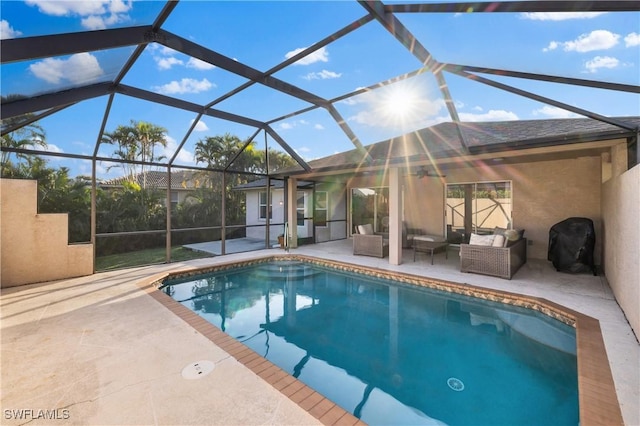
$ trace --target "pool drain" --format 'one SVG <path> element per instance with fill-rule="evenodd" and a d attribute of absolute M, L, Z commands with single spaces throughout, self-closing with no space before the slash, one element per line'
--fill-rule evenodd
<path fill-rule="evenodd" d="M 214 369 L 215 365 L 212 361 L 203 360 L 192 363 L 183 368 L 182 373 L 181 372 L 183 378 L 188 380 L 199 379 L 209 374 Z"/>
<path fill-rule="evenodd" d="M 464 384 L 461 380 L 452 377 L 447 380 L 447 383 L 450 388 L 455 391 L 459 392 L 464 390 Z"/>

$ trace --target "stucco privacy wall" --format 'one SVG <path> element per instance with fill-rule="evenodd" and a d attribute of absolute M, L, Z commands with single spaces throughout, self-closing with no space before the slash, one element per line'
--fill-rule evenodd
<path fill-rule="evenodd" d="M 606 277 L 618 302 L 625 314 L 636 336 L 640 337 L 640 221 L 640 164 L 632 169 L 617 177 L 610 180 L 603 185 L 602 213 L 604 225 L 604 266 Z"/>
<path fill-rule="evenodd" d="M 446 183 L 460 183 L 509 180 L 513 183 L 513 227 L 525 229 L 525 237 L 533 244 L 528 247 L 528 257 L 535 259 L 547 259 L 549 229 L 556 223 L 570 217 L 587 217 L 594 221 L 596 236 L 595 258 L 597 265 L 601 263 L 602 244 L 601 225 L 601 158 L 598 156 L 505 165 L 491 165 L 491 167 L 454 169 L 447 171 Z M 442 234 L 444 227 L 443 206 L 444 188 L 438 178 L 409 179 L 405 187 L 405 214 L 411 227 L 421 228 L 430 233 Z"/>
<path fill-rule="evenodd" d="M 91 244 L 68 245 L 68 214 L 37 214 L 37 182 L 30 180 L 0 179 L 0 260 L 1 268 L 0 283 L 1 287 L 6 287 L 93 274 L 93 248 Z"/>

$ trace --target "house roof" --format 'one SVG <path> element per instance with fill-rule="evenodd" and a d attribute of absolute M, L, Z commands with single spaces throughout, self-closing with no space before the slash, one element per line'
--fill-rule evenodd
<path fill-rule="evenodd" d="M 248 183 L 236 186 L 232 189 L 237 190 L 250 190 L 257 189 L 266 188 L 267 184 L 267 178 L 262 178 Z M 276 189 L 284 189 L 284 180 L 276 179 L 272 179 L 270 183 L 271 188 Z M 298 181 L 297 184 L 298 188 L 310 188 L 313 184 L 313 182 L 305 181 Z"/>
<path fill-rule="evenodd" d="M 198 188 L 204 180 L 201 178 L 202 172 L 184 170 L 171 173 L 171 190 L 190 190 Z M 157 171 L 148 171 L 134 175 L 134 180 L 138 185 L 160 189 L 166 189 L 168 185 L 167 176 L 167 172 Z M 128 177 L 120 177 L 106 180 L 101 183 L 101 187 L 114 187 L 121 186 L 125 183 L 130 181 Z"/>
<path fill-rule="evenodd" d="M 404 163 L 429 159 L 433 160 L 458 157 L 471 154 L 494 153 L 546 146 L 556 146 L 601 140 L 617 139 L 634 136 L 634 132 L 622 129 L 610 124 L 589 119 L 572 118 L 566 119 L 528 120 L 493 122 L 463 122 L 458 126 L 452 122 L 441 123 L 398 137 L 371 144 L 364 147 L 371 158 L 369 165 Z M 354 149 L 349 151 L 310 161 L 309 165 L 314 169 L 361 167 L 367 165 L 361 152 Z M 640 127 L 640 117 L 623 117 L 625 121 Z M 468 153 L 464 151 L 458 128 L 468 149 Z"/>

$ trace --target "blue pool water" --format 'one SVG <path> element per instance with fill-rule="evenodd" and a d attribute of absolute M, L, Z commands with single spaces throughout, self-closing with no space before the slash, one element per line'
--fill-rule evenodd
<path fill-rule="evenodd" d="M 374 425 L 444 424 L 457 425 L 577 425 L 579 421 L 575 330 L 570 326 L 534 311 L 460 295 L 392 282 L 306 263 L 277 261 L 165 282 L 162 291 L 367 423 Z"/>

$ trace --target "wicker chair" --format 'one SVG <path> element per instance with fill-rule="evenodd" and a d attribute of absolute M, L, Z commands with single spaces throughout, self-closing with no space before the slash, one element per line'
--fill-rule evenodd
<path fill-rule="evenodd" d="M 355 234 L 353 237 L 353 255 L 362 255 L 373 256 L 382 258 L 388 256 L 389 252 L 389 247 L 388 240 L 382 235 L 369 235 Z"/>
<path fill-rule="evenodd" d="M 460 244 L 460 268 L 461 272 L 469 272 L 494 276 L 507 279 L 511 279 L 518 270 L 526 261 L 526 255 L 527 241 L 524 237 L 517 241 L 508 247 L 502 247 L 484 246 L 465 244 Z"/>
<path fill-rule="evenodd" d="M 360 233 L 353 234 L 353 255 L 362 255 L 373 256 L 382 258 L 388 256 L 389 250 L 389 244 L 388 235 L 386 234 L 373 233 L 372 229 L 370 225 L 358 226 L 358 230 Z"/>

